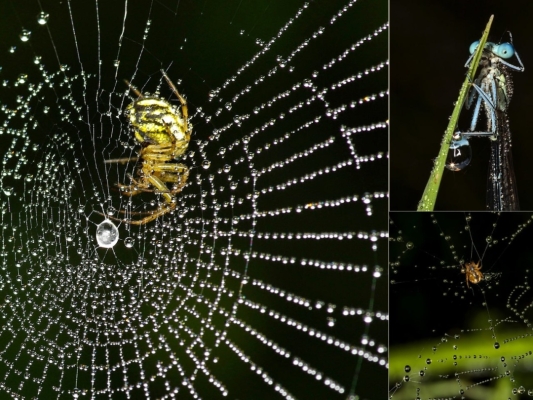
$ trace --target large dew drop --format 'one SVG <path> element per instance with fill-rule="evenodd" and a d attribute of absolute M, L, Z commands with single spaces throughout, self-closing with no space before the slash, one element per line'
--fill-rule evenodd
<path fill-rule="evenodd" d="M 98 225 L 96 234 L 96 238 L 99 246 L 105 248 L 112 248 L 118 242 L 119 236 L 118 230 L 114 223 L 108 219 L 106 219 Z"/>

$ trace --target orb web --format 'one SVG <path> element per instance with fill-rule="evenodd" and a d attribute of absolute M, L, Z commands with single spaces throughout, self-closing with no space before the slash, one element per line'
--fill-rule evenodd
<path fill-rule="evenodd" d="M 57 2 L 41 1 L 22 6 L 14 3 L 0 15 L 6 34 L 0 43 L 0 159 L 1 233 L 0 274 L 0 394 L 17 398 L 151 398 L 382 398 L 374 383 L 387 378 L 387 223 L 387 74 L 387 2 L 366 0 L 318 3 L 245 2 L 228 6 L 209 0 L 199 4 L 179 1 Z M 130 224 L 169 204 L 164 194 L 149 187 L 130 197 L 118 185 L 138 185 L 144 160 L 137 154 L 146 144 L 137 140 L 123 110 L 138 97 L 125 80 L 145 96 L 156 96 L 179 108 L 180 103 L 160 72 L 164 70 L 188 103 L 192 135 L 186 154 L 166 164 L 185 164 L 190 171 L 186 186 L 172 198 L 176 208 L 143 225 Z"/>
<path fill-rule="evenodd" d="M 532 291 L 531 293 L 528 249 L 531 241 L 531 215 L 523 213 L 449 213 L 441 214 L 391 213 L 390 237 L 391 309 L 390 334 L 390 397 L 396 399 L 417 397 L 421 399 L 494 397 L 525 398 L 533 393 L 530 383 L 530 352 Z M 467 280 L 465 270 L 471 261 L 480 265 L 481 279 Z"/>

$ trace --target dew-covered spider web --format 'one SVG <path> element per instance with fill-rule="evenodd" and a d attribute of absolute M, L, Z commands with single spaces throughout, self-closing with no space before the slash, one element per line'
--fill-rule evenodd
<path fill-rule="evenodd" d="M 386 397 L 388 312 L 386 261 L 387 251 L 388 14 L 386 1 L 365 0 L 314 2 L 271 0 L 59 1 L 29 0 L 0 3 L 0 171 L 1 222 L 0 269 L 0 397 L 24 399 L 215 399 L 224 397 L 239 399 L 378 399 Z M 164 192 L 148 187 L 135 196 L 126 196 L 116 184 L 135 186 L 146 178 L 139 152 L 143 146 L 135 137 L 124 110 L 138 98 L 135 92 L 159 98 L 180 110 L 180 102 L 164 78 L 164 72 L 186 100 L 192 132 L 187 152 L 167 165 L 184 164 L 189 170 L 187 185 L 168 202 Z M 131 224 L 164 207 L 173 208 L 147 224 Z M 165 181 L 169 191 L 174 189 L 171 179 Z"/>
<path fill-rule="evenodd" d="M 438 214 L 418 213 L 391 213 L 390 238 L 390 315 L 390 399 L 524 399 L 533 397 L 532 371 L 533 365 L 532 307 L 533 299 L 531 269 L 533 262 L 531 243 L 533 236 L 533 215 L 524 213 L 442 213 Z M 483 278 L 476 283 L 476 279 L 468 279 L 475 271 L 466 267 L 472 260 L 478 266 Z"/>

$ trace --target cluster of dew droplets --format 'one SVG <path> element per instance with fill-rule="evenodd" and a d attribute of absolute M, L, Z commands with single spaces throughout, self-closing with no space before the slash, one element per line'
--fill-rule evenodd
<path fill-rule="evenodd" d="M 223 157 L 243 149 L 247 157 L 234 157 L 235 167 L 260 155 L 273 151 L 276 147 L 290 141 L 291 137 L 307 130 L 314 124 L 319 123 L 322 117 L 318 115 L 301 126 L 253 149 L 254 139 L 269 131 L 291 114 L 314 102 L 325 102 L 324 97 L 329 90 L 334 90 L 369 75 L 384 70 L 389 63 L 385 61 L 360 73 L 338 81 L 330 87 L 319 91 L 312 79 L 307 79 L 294 85 L 286 91 L 282 91 L 267 101 L 255 106 L 252 110 L 253 115 L 248 114 L 234 115 L 231 121 L 215 129 L 210 139 L 217 140 L 236 127 L 240 127 L 257 115 L 272 107 L 278 102 L 288 98 L 297 91 L 308 91 L 310 95 L 307 101 L 297 103 L 284 112 L 257 127 L 228 146 L 219 149 L 218 154 Z M 313 39 L 324 33 L 324 28 L 318 29 L 311 39 L 305 41 L 287 57 L 277 57 L 278 65 L 256 79 L 251 86 L 245 86 L 227 102 L 221 101 L 221 93 L 238 80 L 237 76 L 250 66 L 262 55 L 269 51 L 272 45 L 292 24 L 292 19 L 270 43 L 258 42 L 262 50 L 219 88 L 209 92 L 209 100 L 219 99 L 223 104 L 213 115 L 217 117 L 232 110 L 238 101 L 250 95 L 254 88 L 270 80 L 291 62 L 297 54 L 307 48 Z M 357 133 L 388 129 L 388 121 L 382 121 L 369 126 L 344 128 L 342 132 L 350 148 L 352 158 L 324 168 L 320 168 L 299 178 L 261 188 L 257 194 L 266 195 L 273 192 L 287 190 L 294 185 L 301 185 L 328 174 L 334 174 L 343 169 L 355 166 L 358 170 L 362 163 L 372 162 L 386 158 L 384 152 L 368 155 L 357 155 L 354 137 Z M 360 201 L 364 204 L 367 215 L 372 216 L 373 212 L 372 201 L 384 201 L 387 197 L 387 193 L 383 191 L 317 202 L 262 211 L 255 208 L 253 214 L 242 215 L 241 220 L 257 219 L 337 207 L 354 202 Z M 308 240 L 334 239 L 341 240 L 357 238 L 373 243 L 372 248 L 377 250 L 376 241 L 387 236 L 387 232 L 349 232 L 341 234 L 334 233 L 322 235 L 284 232 L 275 233 L 245 232 L 239 233 L 244 237 L 255 237 L 259 239 Z M 252 250 L 251 252 L 240 252 L 245 260 L 259 259 L 273 263 L 292 264 L 342 271 L 368 271 L 366 266 L 292 257 Z M 331 137 L 289 157 L 258 169 L 252 169 L 251 176 L 259 181 L 274 170 L 288 168 L 300 159 L 326 149 L 335 142 L 335 137 Z M 363 104 L 385 99 L 389 92 L 385 90 L 354 101 L 350 104 L 329 111 L 324 115 L 333 119 L 338 119 L 340 114 Z M 310 300 L 297 295 L 289 294 L 260 280 L 252 280 L 253 285 L 277 294 L 290 301 L 304 306 L 310 304 Z M 354 308 L 344 307 L 343 316 L 359 316 L 369 325 L 374 319 L 388 320 L 386 313 Z M 300 329 L 312 329 L 308 327 L 302 327 L 288 316 L 282 314 L 247 299 L 243 304 L 253 309 L 260 309 L 277 319 L 284 321 L 290 326 L 296 325 Z M 322 69 L 327 70 L 344 61 L 349 53 L 354 51 L 364 43 L 368 42 L 388 28 L 387 23 L 371 35 L 356 43 L 337 60 L 325 65 Z M 384 366 L 387 362 L 379 354 L 386 352 L 386 347 L 371 340 L 365 340 L 361 343 L 365 346 L 377 346 L 378 355 L 369 357 Z M 364 350 L 351 347 L 348 343 L 340 342 L 340 346 L 351 352 L 360 352 Z M 314 371 L 303 361 L 298 359 L 295 363 L 308 371 Z M 343 388 L 329 379 L 329 386 L 342 393 Z M 330 328 L 336 325 L 336 318 L 328 315 L 327 323 Z M 375 268 L 374 277 L 379 278 L 382 270 Z M 224 254 L 234 254 L 234 250 L 230 248 L 224 250 Z M 309 6 L 305 5 L 298 13 L 297 18 Z M 201 167 L 208 168 L 210 163 L 203 161 Z M 319 72 L 314 71 L 311 78 L 318 78 Z M 244 178 L 243 183 L 248 184 L 249 180 Z M 334 310 L 336 306 L 332 305 L 328 310 Z M 238 186 L 232 182 L 232 189 Z M 315 336 L 317 330 L 312 330 Z"/>

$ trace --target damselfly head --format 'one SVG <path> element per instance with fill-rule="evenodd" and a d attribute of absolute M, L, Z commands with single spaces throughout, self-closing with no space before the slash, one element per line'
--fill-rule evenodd
<path fill-rule="evenodd" d="M 515 53 L 514 47 L 511 43 L 505 42 L 507 43 L 496 44 L 492 42 L 485 42 L 485 50 L 489 51 L 499 57 L 504 59 L 508 59 L 512 57 Z M 474 41 L 470 46 L 469 50 L 470 54 L 474 54 L 479 44 L 479 41 Z"/>

